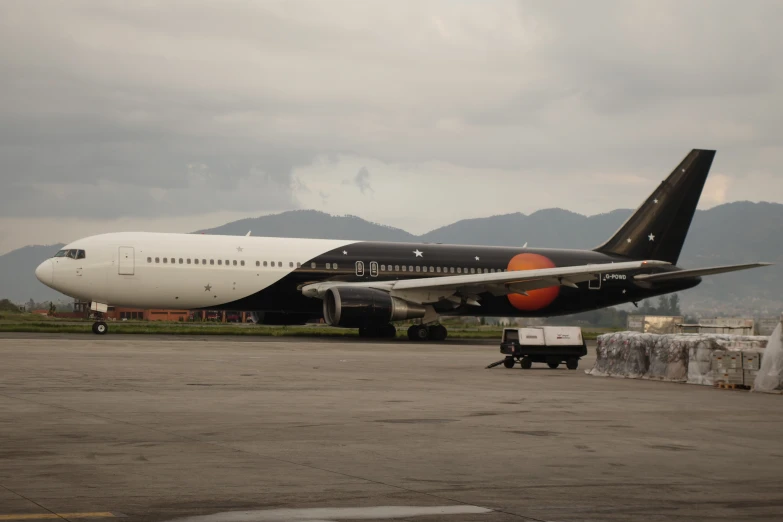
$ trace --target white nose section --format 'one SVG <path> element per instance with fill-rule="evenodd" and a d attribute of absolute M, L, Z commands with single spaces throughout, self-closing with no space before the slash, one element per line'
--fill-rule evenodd
<path fill-rule="evenodd" d="M 37 267 L 35 271 L 35 274 L 38 280 L 47 286 L 52 287 L 53 281 L 53 264 L 51 260 L 46 260 Z"/>

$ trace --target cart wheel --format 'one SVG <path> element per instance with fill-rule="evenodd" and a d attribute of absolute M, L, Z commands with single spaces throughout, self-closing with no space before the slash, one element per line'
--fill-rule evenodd
<path fill-rule="evenodd" d="M 513 357 L 508 356 L 504 359 L 503 363 L 506 368 L 513 368 L 515 362 Z"/>
<path fill-rule="evenodd" d="M 576 370 L 578 367 L 578 359 L 574 358 L 571 358 L 566 361 L 566 365 L 569 370 Z"/>
<path fill-rule="evenodd" d="M 554 369 L 558 368 L 558 367 L 560 363 L 554 362 L 549 362 L 547 363 L 550 369 Z"/>
<path fill-rule="evenodd" d="M 520 364 L 521 368 L 524 369 L 530 369 L 532 366 L 532 361 L 527 357 L 525 357 L 521 359 Z"/>

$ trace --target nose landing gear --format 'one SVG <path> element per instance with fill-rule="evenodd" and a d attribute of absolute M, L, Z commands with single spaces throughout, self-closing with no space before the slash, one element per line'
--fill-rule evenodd
<path fill-rule="evenodd" d="M 103 319 L 103 314 L 99 312 L 94 315 L 95 321 L 92 326 L 92 333 L 99 335 L 105 335 L 108 331 L 108 327 L 107 323 Z"/>

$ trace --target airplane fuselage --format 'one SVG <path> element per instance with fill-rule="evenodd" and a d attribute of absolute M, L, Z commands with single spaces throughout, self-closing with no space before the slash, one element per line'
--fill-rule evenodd
<path fill-rule="evenodd" d="M 622 262 L 629 259 L 593 251 L 408 243 L 151 233 L 115 233 L 84 238 L 67 245 L 60 257 L 51 258 L 36 270 L 39 279 L 66 294 L 83 300 L 137 308 L 230 309 L 314 317 L 322 316 L 322 301 L 302 294 L 301 287 L 314 282 L 367 282 L 441 277 L 446 276 Z M 487 293 L 478 296 L 481 305 L 449 302 L 434 305 L 439 315 L 526 317 L 563 315 L 631 302 L 696 286 L 701 280 L 697 277 L 676 281 L 648 290 L 634 283 L 633 275 L 676 269 L 672 267 L 656 267 L 622 273 L 602 274 L 590 282 L 578 283 L 577 287 L 557 286 L 533 290 L 526 294 L 494 295 Z"/>

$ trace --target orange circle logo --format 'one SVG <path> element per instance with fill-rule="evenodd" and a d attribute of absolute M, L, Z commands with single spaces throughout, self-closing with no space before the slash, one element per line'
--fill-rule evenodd
<path fill-rule="evenodd" d="M 512 306 L 522 311 L 534 311 L 539 310 L 549 305 L 556 299 L 559 294 L 560 289 L 559 285 L 545 288 L 527 291 L 528 295 L 518 294 L 510 294 L 507 296 Z M 527 253 L 515 255 L 508 264 L 508 270 L 513 271 L 554 268 L 557 267 L 550 259 L 542 255 Z"/>

